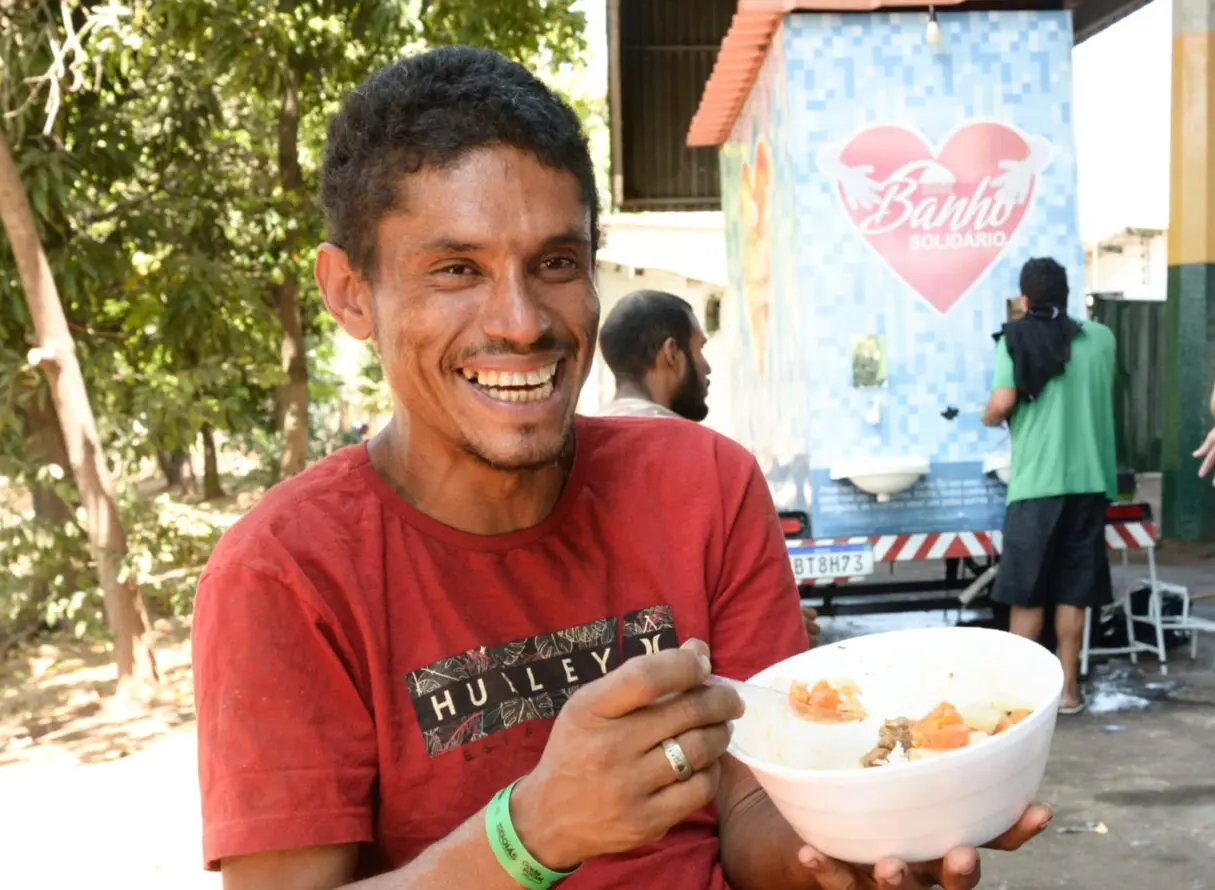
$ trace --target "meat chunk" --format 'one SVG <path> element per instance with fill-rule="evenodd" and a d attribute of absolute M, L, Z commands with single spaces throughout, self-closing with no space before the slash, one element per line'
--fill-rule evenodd
<path fill-rule="evenodd" d="M 909 752 L 913 749 L 912 731 L 913 721 L 907 718 L 897 718 L 885 722 L 879 732 L 879 741 L 875 747 L 861 758 L 861 765 L 865 768 L 886 765 L 892 752 L 900 745 L 904 752 Z"/>

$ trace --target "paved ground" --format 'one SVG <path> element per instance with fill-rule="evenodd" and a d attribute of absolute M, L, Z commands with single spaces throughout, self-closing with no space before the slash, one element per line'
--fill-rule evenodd
<path fill-rule="evenodd" d="M 1056 807 L 1056 821 L 1027 853 L 985 856 L 985 887 L 1019 890 L 1164 887 L 1170 890 L 1215 890 L 1215 752 L 1215 634 L 1201 638 L 1198 659 L 1190 662 L 1188 649 L 1172 650 L 1168 675 L 1161 675 L 1154 657 L 1142 657 L 1137 667 L 1122 658 L 1095 665 L 1087 690 L 1092 712 L 1078 717 L 1060 718 L 1041 798 Z M 958 612 L 846 617 L 824 621 L 825 640 L 905 626 L 954 623 Z M 1161 580 L 1186 586 L 1196 593 L 1215 590 L 1215 567 L 1210 562 L 1177 564 L 1179 555 L 1165 549 L 1160 555 Z M 1215 599 L 1196 603 L 1195 613 L 1215 620 Z M 1146 568 L 1138 554 L 1129 577 L 1140 578 Z"/>
<path fill-rule="evenodd" d="M 1047 836 L 1034 844 L 1032 855 L 993 856 L 985 885 L 1020 890 L 1035 888 L 1143 888 L 1156 886 L 1177 890 L 1215 888 L 1211 864 L 1215 859 L 1215 760 L 1210 747 L 1215 734 L 1215 682 L 1212 675 L 1214 641 L 1207 644 L 1204 659 L 1190 671 L 1173 670 L 1168 679 L 1119 665 L 1095 684 L 1105 693 L 1096 699 L 1133 709 L 1060 719 L 1042 797 L 1056 807 L 1057 816 Z"/>

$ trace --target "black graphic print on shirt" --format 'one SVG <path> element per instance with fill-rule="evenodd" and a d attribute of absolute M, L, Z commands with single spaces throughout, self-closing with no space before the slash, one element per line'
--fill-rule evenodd
<path fill-rule="evenodd" d="M 450 751 L 527 721 L 555 717 L 568 699 L 582 684 L 595 680 L 633 656 L 676 647 L 679 643 L 670 605 L 658 605 L 626 614 L 622 620 L 612 617 L 491 647 L 477 647 L 412 672 L 405 679 L 430 757 Z"/>

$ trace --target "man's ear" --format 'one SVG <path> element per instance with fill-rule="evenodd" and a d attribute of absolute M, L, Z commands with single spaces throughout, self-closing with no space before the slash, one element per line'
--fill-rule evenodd
<path fill-rule="evenodd" d="M 673 337 L 668 337 L 662 345 L 659 351 L 657 364 L 661 368 L 668 368 L 675 372 L 681 372 L 681 363 L 683 359 L 683 353 Z"/>
<path fill-rule="evenodd" d="M 364 342 L 373 336 L 374 330 L 371 302 L 371 288 L 360 273 L 354 268 L 345 250 L 330 243 L 324 243 L 318 248 L 314 268 L 315 280 L 323 296 L 327 309 L 341 327 L 351 336 Z"/>

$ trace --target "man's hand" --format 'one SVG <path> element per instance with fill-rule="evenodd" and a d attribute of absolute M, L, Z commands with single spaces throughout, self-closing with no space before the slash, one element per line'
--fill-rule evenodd
<path fill-rule="evenodd" d="M 1016 406 L 1017 392 L 1014 387 L 1000 387 L 993 390 L 981 416 L 981 422 L 985 425 L 991 427 L 1000 426 L 1008 420 Z"/>
<path fill-rule="evenodd" d="M 711 667 L 700 642 L 691 640 L 684 648 L 633 658 L 614 671 L 580 689 L 562 709 L 537 767 L 518 784 L 511 798 L 512 819 L 524 845 L 544 866 L 563 871 L 595 856 L 627 851 L 658 840 L 673 826 L 713 801 L 720 775 L 719 761 L 730 742 L 727 721 L 739 718 L 744 711 L 740 697 L 730 688 L 703 685 Z M 695 773 L 681 782 L 661 745 L 668 739 L 676 740 Z"/>
<path fill-rule="evenodd" d="M 802 848 L 799 857 L 817 882 L 820 890 L 921 890 L 938 885 L 948 890 L 970 890 L 979 884 L 982 872 L 978 850 L 964 847 L 953 850 L 940 861 L 924 865 L 911 866 L 896 859 L 886 859 L 871 867 L 850 866 L 830 859 L 808 846 Z M 1050 808 L 1041 804 L 1033 804 L 1025 811 L 1017 825 L 1001 837 L 986 845 L 990 849 L 1015 851 L 1046 828 L 1053 816 Z"/>
<path fill-rule="evenodd" d="M 1215 429 L 1213 429 L 1193 456 L 1203 458 L 1203 462 L 1200 467 L 1198 474 L 1200 478 L 1205 478 L 1215 467 Z"/>
<path fill-rule="evenodd" d="M 809 641 L 809 648 L 812 649 L 818 645 L 821 635 L 821 629 L 817 621 L 818 614 L 816 609 L 808 606 L 802 606 L 802 615 L 805 628 Z"/>

